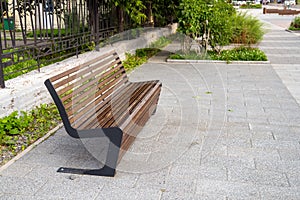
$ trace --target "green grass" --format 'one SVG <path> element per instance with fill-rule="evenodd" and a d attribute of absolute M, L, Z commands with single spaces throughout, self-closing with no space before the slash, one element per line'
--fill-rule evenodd
<path fill-rule="evenodd" d="M 233 21 L 234 25 L 234 29 L 233 34 L 231 39 L 231 43 L 235 43 L 239 44 L 248 45 L 255 44 L 259 42 L 263 39 L 263 35 L 265 34 L 265 30 L 263 28 L 263 23 L 257 18 L 247 14 L 248 13 L 239 13 L 234 17 Z"/>
<path fill-rule="evenodd" d="M 0 165 L 4 164 L 8 160 L 10 159 L 18 153 L 22 151 L 31 144 L 43 136 L 60 123 L 60 117 L 57 109 L 55 105 L 43 104 L 30 111 L 26 112 L 22 111 L 19 113 L 16 111 L 7 116 L 0 119 Z"/>
<path fill-rule="evenodd" d="M 153 56 L 160 51 L 160 49 L 154 48 L 145 48 L 141 49 L 137 49 L 135 54 L 125 53 L 126 57 L 126 58 L 123 62 L 123 64 L 125 68 L 126 71 L 132 71 L 132 70 L 146 62 L 149 58 Z"/>
<path fill-rule="evenodd" d="M 130 71 L 141 65 L 146 62 L 149 58 L 155 55 L 159 52 L 162 50 L 160 49 L 171 43 L 171 40 L 168 38 L 163 36 L 154 42 L 150 44 L 148 48 L 136 49 L 135 54 L 125 53 L 126 57 L 126 58 L 123 62 L 123 64 L 125 68 L 125 70 L 129 72 Z"/>
<path fill-rule="evenodd" d="M 80 33 L 88 31 L 88 28 L 82 28 L 81 26 L 80 30 L 65 29 L 61 29 L 45 30 L 36 30 L 35 34 L 36 34 L 37 37 L 50 36 L 53 34 L 53 37 L 61 37 L 76 33 Z M 34 37 L 34 32 L 28 32 L 27 35 L 27 37 L 32 38 Z"/>
<path fill-rule="evenodd" d="M 239 8 L 244 9 L 261 9 L 262 7 L 262 5 L 260 4 L 243 4 L 242 6 L 241 4 Z"/>
<path fill-rule="evenodd" d="M 267 57 L 264 52 L 260 50 L 257 48 L 246 47 L 242 46 L 242 47 L 235 48 L 230 50 L 223 50 L 219 55 L 214 53 L 210 55 L 211 59 L 216 60 L 236 61 L 267 61 Z"/>
<path fill-rule="evenodd" d="M 157 40 L 149 45 L 149 48 L 162 48 L 166 46 L 172 42 L 172 40 L 168 37 L 163 36 L 161 37 Z"/>
<path fill-rule="evenodd" d="M 207 56 L 200 55 L 193 51 L 187 54 L 180 53 L 174 54 L 169 57 L 171 59 L 177 59 L 198 60 L 213 60 L 234 61 L 267 61 L 267 57 L 264 52 L 260 50 L 257 48 L 246 47 L 242 46 L 243 47 L 240 47 L 228 50 L 224 50 L 219 54 L 213 51 L 209 51 L 207 55 Z"/>
<path fill-rule="evenodd" d="M 300 29 L 300 16 L 296 16 L 298 17 L 295 17 L 293 21 L 291 23 L 289 27 L 289 30 L 295 31 L 299 31 Z"/>

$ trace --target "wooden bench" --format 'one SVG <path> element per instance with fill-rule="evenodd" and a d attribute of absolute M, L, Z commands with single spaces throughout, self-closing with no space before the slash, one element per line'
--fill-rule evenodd
<path fill-rule="evenodd" d="M 279 10 L 278 14 L 281 15 L 298 15 L 300 12 L 300 11 L 288 9 L 282 9 L 284 10 Z"/>
<path fill-rule="evenodd" d="M 268 13 L 272 14 L 280 12 L 279 11 L 279 9 L 271 9 L 263 8 L 263 14 L 270 14 Z"/>
<path fill-rule="evenodd" d="M 300 11 L 296 10 L 288 9 L 270 9 L 264 8 L 263 10 L 263 14 L 279 13 L 277 14 L 282 15 L 295 15 L 300 14 Z"/>
<path fill-rule="evenodd" d="M 120 59 L 115 51 L 111 51 L 88 62 L 75 67 L 46 80 L 45 84 L 53 99 L 58 109 L 67 133 L 74 138 L 85 138 L 106 137 L 110 140 L 104 168 L 98 169 L 87 169 L 59 168 L 58 172 L 95 175 L 104 176 L 114 176 L 117 164 L 136 138 L 136 136 L 146 123 L 150 116 L 155 113 L 162 85 L 159 81 L 129 82 L 127 75 Z"/>

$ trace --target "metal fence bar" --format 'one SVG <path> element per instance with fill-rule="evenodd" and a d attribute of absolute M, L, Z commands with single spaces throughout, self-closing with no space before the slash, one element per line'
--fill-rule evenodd
<path fill-rule="evenodd" d="M 93 0 L 42 0 L 38 1 L 26 0 L 13 0 L 11 4 L 7 4 L 6 1 L 1 1 L 0 10 L 0 22 L 1 26 L 0 33 L 0 87 L 5 88 L 5 80 L 15 77 L 22 71 L 39 70 L 42 65 L 49 64 L 49 61 L 53 61 L 75 55 L 87 50 L 89 45 L 93 42 L 97 48 L 100 42 L 118 32 L 116 9 L 109 0 L 103 0 L 99 1 Z M 130 25 L 130 21 L 126 20 L 125 26 Z"/>

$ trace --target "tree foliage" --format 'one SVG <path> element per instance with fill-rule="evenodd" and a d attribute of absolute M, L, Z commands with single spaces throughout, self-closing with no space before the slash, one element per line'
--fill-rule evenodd
<path fill-rule="evenodd" d="M 232 18 L 236 13 L 235 9 L 229 4 L 222 0 L 181 0 L 179 7 L 178 19 L 179 23 L 179 31 L 184 34 L 189 36 L 199 42 L 200 47 L 203 51 L 207 52 L 208 46 L 211 46 L 215 51 L 220 52 L 220 48 L 225 45 L 229 44 L 232 34 Z"/>
<path fill-rule="evenodd" d="M 115 6 L 118 7 L 126 12 L 135 23 L 140 24 L 146 19 L 146 15 L 143 12 L 144 9 L 146 9 L 146 6 L 145 6 L 143 1 L 141 0 L 115 0 L 113 1 Z"/>
<path fill-rule="evenodd" d="M 151 1 L 152 5 L 152 10 L 154 18 L 155 26 L 163 26 L 176 21 L 177 19 L 177 9 L 179 5 L 179 1 L 181 0 L 153 0 Z"/>

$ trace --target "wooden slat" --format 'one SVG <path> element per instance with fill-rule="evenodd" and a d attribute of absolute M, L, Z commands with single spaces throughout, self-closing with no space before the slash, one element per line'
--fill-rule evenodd
<path fill-rule="evenodd" d="M 136 136 L 144 126 L 150 117 L 150 113 L 148 113 L 149 109 L 154 105 L 157 106 L 157 104 L 160 92 L 160 88 L 155 91 L 155 92 L 147 102 L 142 106 L 137 115 L 132 116 L 131 121 L 132 122 L 128 123 L 124 128 L 123 126 L 123 132 L 124 132 L 122 141 L 121 150 L 119 156 L 119 161 L 134 141 L 136 137 Z"/>
<path fill-rule="evenodd" d="M 96 84 L 103 78 L 102 76 L 96 77 L 89 76 L 87 77 L 86 77 L 81 80 L 78 80 L 81 82 L 81 86 L 75 89 L 72 93 L 67 95 L 67 96 L 71 98 L 72 97 L 73 102 L 77 102 L 79 98 L 82 98 L 79 96 L 82 96 L 84 91 L 85 90 L 89 87 Z M 106 77 L 106 80 L 102 81 L 98 84 L 97 91 L 98 89 L 98 88 L 102 86 L 106 83 L 118 77 L 115 77 L 126 73 L 123 71 L 115 71 L 109 70 L 110 72 L 111 73 L 115 72 L 115 74 L 110 74 L 112 75 L 108 77 Z M 93 77 L 93 80 L 90 80 L 91 81 L 84 84 L 83 84 L 84 82 L 89 81 L 89 79 L 92 79 Z M 65 100 L 66 98 L 64 97 L 61 99 Z M 66 105 L 64 105 L 68 108 L 70 106 Z"/>
<path fill-rule="evenodd" d="M 91 115 L 98 115 L 95 113 L 90 111 L 93 110 L 98 111 L 110 101 L 111 97 L 110 98 L 111 93 L 107 92 L 101 95 L 99 94 L 103 91 L 99 91 L 95 96 L 99 97 L 96 99 L 95 100 L 94 104 L 91 104 L 87 106 L 79 113 L 75 116 L 70 120 L 73 124 L 76 120 L 76 124 L 80 124 L 78 126 L 78 128 L 83 126 L 89 126 L 89 124 L 88 122 L 91 117 Z M 124 79 L 116 85 L 114 86 L 117 88 L 126 83 L 127 81 L 128 80 Z M 100 108 L 99 106 L 100 104 Z M 92 123 L 91 121 L 90 123 Z M 91 128 L 90 126 L 89 128 Z"/>
<path fill-rule="evenodd" d="M 65 77 L 65 78 L 54 84 L 54 88 L 58 88 L 77 79 L 82 79 L 82 83 L 83 82 L 93 77 L 98 74 L 97 71 L 100 74 L 104 71 L 113 67 L 118 64 L 119 65 L 115 68 L 117 69 L 118 66 L 121 70 L 120 65 L 120 61 L 119 59 L 115 58 L 113 59 L 117 59 L 113 62 L 110 60 L 106 60 L 99 63 L 94 64 L 86 66 L 85 68 L 81 67 L 81 68 L 76 67 L 76 73 L 68 73 L 68 76 L 62 76 Z M 85 75 L 84 79 L 80 77 L 83 76 Z M 66 73 L 65 71 L 64 74 Z"/>
<path fill-rule="evenodd" d="M 115 120 L 116 125 L 122 124 L 126 119 L 132 112 L 139 103 L 151 89 L 154 86 L 150 84 L 147 84 L 142 87 L 138 88 L 135 92 L 131 97 L 130 99 L 128 108 L 121 106 L 123 105 L 121 101 L 119 104 L 113 106 L 117 107 L 121 108 L 115 111 L 114 110 L 113 116 L 117 119 Z M 113 125 L 111 122 L 109 122 L 104 126 L 109 127 Z"/>
<path fill-rule="evenodd" d="M 115 55 L 113 56 L 117 57 L 117 54 L 113 50 L 111 51 L 106 53 L 100 56 L 85 63 L 78 65 L 78 66 L 68 70 L 62 73 L 52 77 L 49 79 L 51 82 L 55 82 L 56 80 L 60 79 L 69 74 L 71 74 L 79 70 L 79 69 L 92 64 L 109 56 L 110 55 Z"/>
<path fill-rule="evenodd" d="M 96 98 L 98 98 L 100 94 L 101 94 L 105 91 L 110 93 L 113 92 L 113 89 L 116 84 L 122 80 L 122 76 L 121 79 L 113 79 L 113 77 L 112 76 L 111 81 L 106 87 L 105 85 L 105 90 L 101 89 L 98 91 L 95 90 L 90 92 L 89 94 L 86 94 L 85 99 L 76 98 L 76 100 L 74 99 L 66 104 L 65 105 L 66 110 L 70 109 L 71 107 L 73 111 L 71 112 L 75 113 L 77 112 L 85 106 L 90 104 L 94 102 Z M 123 78 L 125 78 L 126 74 L 123 74 Z M 83 93 L 82 95 L 84 95 Z"/>
<path fill-rule="evenodd" d="M 102 113 L 104 115 L 108 112 L 110 111 L 110 106 L 111 98 L 117 99 L 121 99 L 122 97 L 122 92 L 126 93 L 130 93 L 130 92 L 134 86 L 134 84 L 126 84 L 115 91 L 113 95 L 109 96 L 110 97 L 104 100 L 106 101 L 100 102 L 96 102 L 96 106 L 97 105 L 95 109 L 96 113 L 95 113 L 98 117 L 99 113 Z M 90 122 L 91 127 L 87 124 L 87 120 L 85 123 L 87 127 L 88 125 L 89 127 L 90 128 L 96 125 L 98 126 L 100 124 L 102 128 L 103 123 L 99 122 L 99 121 L 94 119 L 94 120 Z M 106 121 L 108 120 L 110 119 L 106 119 Z"/>
<path fill-rule="evenodd" d="M 120 156 L 118 162 L 131 145 L 140 131 L 149 119 L 151 114 L 148 112 L 153 112 L 152 108 L 157 106 L 157 104 L 162 84 L 157 81 L 152 81 L 133 83 L 129 83 L 125 70 L 119 58 L 115 52 L 111 51 L 101 56 L 55 76 L 50 79 L 62 101 L 67 112 L 69 120 L 73 127 L 80 130 L 85 129 L 116 127 L 120 127 L 123 132 L 123 137 L 121 147 Z"/>

